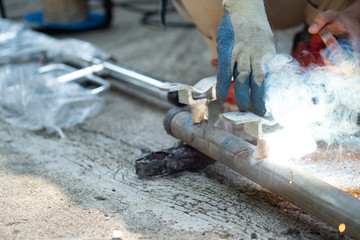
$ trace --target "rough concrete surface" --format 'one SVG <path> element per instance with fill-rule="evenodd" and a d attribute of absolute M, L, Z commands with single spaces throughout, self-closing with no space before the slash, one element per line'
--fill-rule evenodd
<path fill-rule="evenodd" d="M 177 145 L 178 141 L 165 133 L 162 123 L 166 110 L 121 91 L 112 90 L 102 95 L 107 103 L 101 114 L 65 131 L 67 139 L 61 139 L 55 134 L 50 135 L 43 131 L 32 131 L 15 128 L 0 120 L 0 239 L 74 238 L 89 239 L 110 239 L 114 230 L 123 231 L 123 239 L 348 239 L 332 227 L 236 173 L 217 163 L 198 171 L 186 171 L 170 175 L 140 179 L 136 176 L 134 166 L 136 159 L 148 153 Z M 63 37 L 71 36 L 91 42 L 115 56 L 120 63 L 160 78 L 176 82 L 194 83 L 204 77 L 216 74 L 210 65 L 211 56 L 196 29 L 168 28 L 165 32 L 158 27 L 140 25 L 139 14 L 117 9 L 112 28 L 77 33 L 57 35 Z"/>

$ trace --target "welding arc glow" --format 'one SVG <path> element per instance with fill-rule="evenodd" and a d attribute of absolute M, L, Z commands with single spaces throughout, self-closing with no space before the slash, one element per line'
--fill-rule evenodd
<path fill-rule="evenodd" d="M 338 228 L 339 229 L 339 233 L 340 231 L 341 233 L 345 231 L 346 227 L 347 226 L 343 223 L 341 223 Z"/>
<path fill-rule="evenodd" d="M 267 68 L 270 73 L 266 80 L 267 93 L 266 96 L 266 107 L 268 112 L 284 129 L 269 137 L 268 144 L 272 155 L 285 159 L 291 157 L 300 157 L 306 154 L 310 153 L 316 149 L 316 141 L 324 141 L 330 143 L 341 143 L 352 144 L 358 148 L 360 140 L 353 135 L 360 130 L 357 123 L 360 106 L 360 77 L 358 68 L 351 66 L 352 71 L 347 71 L 346 75 L 343 71 L 333 71 L 343 66 L 321 67 L 311 67 L 307 69 L 302 68 L 290 55 L 278 54 L 268 63 Z M 349 69 L 349 63 L 345 66 Z"/>

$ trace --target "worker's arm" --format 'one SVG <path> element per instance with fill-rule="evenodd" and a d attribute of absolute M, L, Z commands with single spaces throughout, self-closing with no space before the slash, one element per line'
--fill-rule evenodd
<path fill-rule="evenodd" d="M 360 0 L 356 0 L 354 3 L 347 8 L 341 11 L 337 11 L 329 10 L 319 14 L 316 16 L 313 22 L 308 29 L 311 34 L 317 34 L 326 25 L 334 35 L 340 37 L 345 37 L 350 39 L 352 46 L 356 48 L 359 47 L 360 41 L 359 43 L 360 37 Z"/>
<path fill-rule="evenodd" d="M 227 96 L 231 82 L 232 75 L 234 76 L 236 101 L 240 111 L 247 111 L 250 103 L 249 90 L 251 90 L 251 102 L 254 113 L 263 116 L 266 112 L 264 99 L 265 91 L 265 84 L 263 84 L 266 74 L 264 69 L 262 60 L 263 56 L 268 54 L 273 55 L 275 50 L 272 31 L 268 22 L 266 14 L 263 0 L 223 0 L 224 13 L 224 17 L 218 28 L 217 35 L 218 65 L 217 88 L 217 96 L 219 100 L 223 101 Z"/>

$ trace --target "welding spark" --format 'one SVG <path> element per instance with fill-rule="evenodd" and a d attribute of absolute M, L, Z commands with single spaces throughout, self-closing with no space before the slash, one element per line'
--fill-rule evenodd
<path fill-rule="evenodd" d="M 341 223 L 338 228 L 339 230 L 339 232 L 343 233 L 345 231 L 346 227 L 347 226 L 343 223 Z"/>
<path fill-rule="evenodd" d="M 333 66 L 330 68 L 326 66 L 304 69 L 290 56 L 278 53 L 268 65 L 270 73 L 266 81 L 267 86 L 266 107 L 270 116 L 284 128 L 272 136 L 269 136 L 268 142 L 270 151 L 269 156 L 277 161 L 292 158 L 299 158 L 316 150 L 318 141 L 323 141 L 329 144 L 338 143 L 353 144 L 355 148 L 360 146 L 360 139 L 353 135 L 360 130 L 357 124 L 358 114 L 358 109 L 360 109 L 360 79 L 358 71 L 354 66 L 344 74 L 344 72 L 334 71 L 334 68 L 343 66 Z"/>

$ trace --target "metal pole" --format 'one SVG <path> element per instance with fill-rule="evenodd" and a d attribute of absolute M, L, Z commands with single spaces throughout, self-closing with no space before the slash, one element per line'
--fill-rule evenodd
<path fill-rule="evenodd" d="M 259 160 L 252 157 L 255 147 L 249 143 L 217 128 L 209 125 L 205 125 L 193 124 L 190 113 L 175 109 L 171 109 L 167 114 L 164 120 L 164 126 L 168 133 L 175 137 L 180 139 L 201 152 L 220 162 L 267 189 L 335 227 L 339 227 L 340 223 L 346 225 L 345 233 L 357 239 L 360 239 L 360 201 L 356 198 L 300 170 L 293 167 L 262 159 Z"/>
<path fill-rule="evenodd" d="M 115 63 L 110 61 L 105 61 L 101 64 L 103 64 L 104 70 L 112 77 L 124 83 L 126 83 L 142 89 L 143 92 L 150 94 L 164 100 L 168 100 L 168 93 L 159 91 L 159 89 L 165 82 L 146 75 L 124 66 Z"/>
<path fill-rule="evenodd" d="M 108 60 L 103 60 L 89 56 L 82 56 L 78 58 L 73 58 L 69 56 L 66 61 L 81 68 L 76 71 L 64 75 L 59 78 L 59 81 L 65 82 L 82 78 L 92 74 L 106 74 L 117 80 L 114 85 L 118 88 L 132 93 L 136 93 L 143 95 L 143 96 L 147 94 L 153 96 L 152 101 L 157 101 L 168 108 L 175 106 L 184 106 L 180 104 L 178 98 L 178 92 L 164 92 L 160 90 L 160 87 L 167 82 L 155 78 L 144 74 L 135 70 Z"/>

